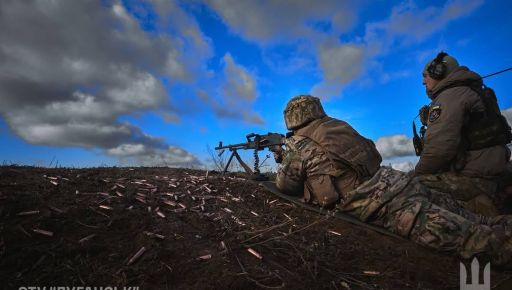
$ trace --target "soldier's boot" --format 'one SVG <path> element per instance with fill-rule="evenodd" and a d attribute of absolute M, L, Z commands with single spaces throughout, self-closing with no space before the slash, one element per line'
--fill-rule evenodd
<path fill-rule="evenodd" d="M 439 191 L 448 194 L 454 199 L 458 201 L 466 209 L 474 213 L 489 217 L 497 216 L 499 213 L 497 206 L 491 197 L 495 195 L 498 185 L 496 180 L 491 180 L 483 178 L 471 177 L 452 172 L 444 172 L 446 173 L 434 174 L 429 174 L 417 176 L 416 180 L 431 190 Z M 436 203 L 435 196 L 433 202 Z"/>
<path fill-rule="evenodd" d="M 461 246 L 459 251 L 461 256 L 465 258 L 470 258 L 476 255 L 481 260 L 489 261 L 494 265 L 509 268 L 512 264 L 512 232 L 509 226 L 502 224 L 498 224 L 491 226 L 477 224 L 473 224 L 466 232 L 461 241 Z"/>
<path fill-rule="evenodd" d="M 494 217 L 499 215 L 499 211 L 494 203 L 491 199 L 487 194 L 480 194 L 475 197 L 467 201 L 461 202 L 466 209 L 484 216 L 489 217 Z"/>
<path fill-rule="evenodd" d="M 496 245 L 501 243 L 498 241 L 503 241 L 501 245 L 501 252 L 496 253 L 497 256 L 502 256 L 506 253 L 512 252 L 512 215 L 501 215 L 491 219 L 490 222 L 494 234 L 493 239 L 497 239 Z M 502 259 L 501 265 L 508 269 L 512 269 L 512 254 L 510 254 L 508 258 L 504 257 L 499 257 L 496 259 Z M 499 251 L 498 247 L 495 248 Z"/>
<path fill-rule="evenodd" d="M 512 216 L 504 216 L 496 218 L 493 225 L 483 224 L 474 221 L 449 211 L 434 204 L 424 201 L 414 201 L 401 210 L 395 213 L 396 220 L 392 223 L 386 224 L 390 230 L 403 235 L 406 233 L 405 229 L 410 229 L 407 237 L 418 244 L 441 251 L 450 251 L 458 253 L 459 256 L 465 259 L 469 259 L 475 256 L 491 261 L 492 264 L 504 266 L 511 263 L 512 259 Z"/>
<path fill-rule="evenodd" d="M 512 230 L 512 215 L 500 215 L 489 219 L 488 221 L 488 225 L 493 226 L 501 225 L 505 227 L 508 231 Z"/>

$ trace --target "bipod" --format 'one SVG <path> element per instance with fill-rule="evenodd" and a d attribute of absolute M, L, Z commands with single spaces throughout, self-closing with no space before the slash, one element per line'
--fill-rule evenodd
<path fill-rule="evenodd" d="M 235 157 L 239 163 L 244 169 L 245 171 L 248 175 L 251 180 L 258 181 L 267 181 L 268 177 L 263 174 L 260 173 L 257 167 L 256 168 L 254 172 L 246 163 L 245 163 L 237 152 L 237 149 L 230 149 L 232 152 L 231 156 L 230 156 L 226 165 L 223 171 L 222 175 L 224 175 L 227 171 L 231 162 L 232 162 L 233 157 Z"/>
<path fill-rule="evenodd" d="M 227 171 L 230 164 L 234 156 L 238 161 L 239 163 L 249 175 L 253 175 L 253 171 L 251 169 L 241 158 L 237 152 L 237 150 L 235 149 L 231 149 L 229 150 L 233 152 L 232 153 L 228 160 L 228 161 L 224 169 L 222 174 L 224 175 Z"/>

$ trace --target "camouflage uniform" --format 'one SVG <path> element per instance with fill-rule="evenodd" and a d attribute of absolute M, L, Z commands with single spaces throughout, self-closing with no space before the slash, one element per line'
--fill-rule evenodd
<path fill-rule="evenodd" d="M 449 194 L 461 204 L 464 208 L 482 215 L 490 217 L 496 216 L 500 213 L 495 204 L 499 198 L 495 193 L 497 192 L 497 182 L 489 179 L 462 175 L 462 174 L 455 172 L 443 172 L 445 173 L 431 174 L 423 174 L 417 176 L 417 180 L 426 186 L 432 189 L 444 192 Z"/>
<path fill-rule="evenodd" d="M 326 183 L 330 183 L 332 179 L 329 175 L 321 175 L 315 174 L 326 168 L 329 161 L 318 146 L 304 138 L 288 138 L 285 155 L 276 179 L 276 184 L 282 192 L 295 195 L 305 195 L 306 200 L 323 204 L 323 197 L 339 196 L 338 209 L 363 221 L 383 227 L 390 231 L 422 245 L 436 250 L 457 252 L 462 258 L 470 258 L 476 255 L 489 259 L 496 265 L 508 263 L 512 255 L 512 233 L 508 226 L 510 216 L 501 216 L 491 219 L 473 213 L 464 209 L 448 194 L 429 189 L 421 184 L 416 178 L 402 172 L 383 167 L 370 179 L 348 192 L 338 192 L 338 183 L 343 183 L 343 178 L 337 178 L 331 185 L 335 192 L 318 192 L 315 188 L 309 189 L 303 184 L 307 183 L 310 175 L 322 179 Z M 316 152 L 321 154 L 311 154 Z"/>
<path fill-rule="evenodd" d="M 276 185 L 285 194 L 304 195 L 305 201 L 327 206 L 336 204 L 337 209 L 358 219 L 384 228 L 424 246 L 438 250 L 455 252 L 465 259 L 477 256 L 491 260 L 494 264 L 501 265 L 509 263 L 512 257 L 512 216 L 499 216 L 495 218 L 487 218 L 464 209 L 448 194 L 425 187 L 419 180 L 411 175 L 382 166 L 376 173 L 364 179 L 346 164 L 335 164 L 321 145 L 307 137 L 298 135 L 287 138 L 284 157 L 276 178 Z M 315 121 L 310 121 L 304 126 L 294 129 L 294 133 L 311 126 Z M 334 166 L 338 172 L 335 176 L 331 173 Z M 345 142 L 341 139 L 348 136 L 340 136 L 340 142 Z"/>

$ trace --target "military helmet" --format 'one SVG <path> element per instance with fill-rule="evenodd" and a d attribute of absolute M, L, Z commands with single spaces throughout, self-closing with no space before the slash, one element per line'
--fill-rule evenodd
<path fill-rule="evenodd" d="M 284 116 L 286 125 L 289 130 L 293 130 L 298 129 L 306 125 L 311 121 L 325 117 L 326 115 L 320 102 L 319 98 L 308 95 L 298 95 L 300 96 L 293 97 L 288 103 L 284 112 Z"/>

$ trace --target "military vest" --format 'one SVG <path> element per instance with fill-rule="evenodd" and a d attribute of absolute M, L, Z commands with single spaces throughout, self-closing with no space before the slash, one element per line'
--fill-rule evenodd
<path fill-rule="evenodd" d="M 314 121 L 302 128 L 296 131 L 294 135 L 306 137 L 321 146 L 332 164 L 333 171 L 328 174 L 337 177 L 340 173 L 340 165 L 347 167 L 355 171 L 358 176 L 359 180 L 365 180 L 372 176 L 379 170 L 382 159 L 374 143 L 370 140 L 363 137 L 347 123 L 330 117 L 325 117 Z"/>
<path fill-rule="evenodd" d="M 498 145 L 506 145 L 512 141 L 512 131 L 505 117 L 501 114 L 495 93 L 491 88 L 484 86 L 478 86 L 471 82 L 467 82 L 461 81 L 447 87 L 437 93 L 438 95 L 445 90 L 450 88 L 463 86 L 468 87 L 477 93 L 485 107 L 485 111 L 470 112 L 466 118 L 462 129 L 463 141 L 467 150 L 478 150 Z"/>

